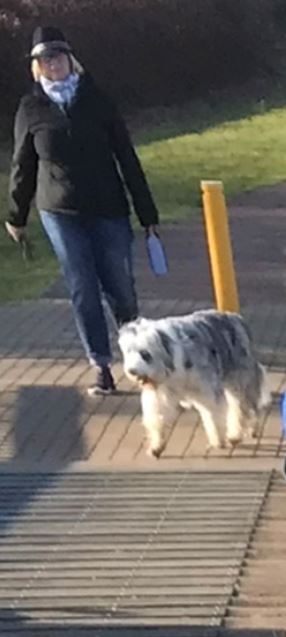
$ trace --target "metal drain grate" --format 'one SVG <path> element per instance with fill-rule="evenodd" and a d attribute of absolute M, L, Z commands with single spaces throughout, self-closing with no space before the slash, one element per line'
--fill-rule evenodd
<path fill-rule="evenodd" d="M 285 480 L 279 475 L 274 473 L 270 485 L 268 497 L 261 511 L 256 530 L 250 543 L 241 571 L 241 577 L 237 584 L 237 595 L 233 597 L 226 622 L 226 626 L 232 629 L 262 629 L 271 631 L 272 636 L 278 636 L 277 630 L 282 630 L 285 637 L 286 617 L 286 489 Z"/>
<path fill-rule="evenodd" d="M 82 635 L 78 630 L 98 629 L 92 635 L 102 635 L 102 630 L 114 628 L 118 637 L 120 628 L 124 628 L 123 634 L 143 634 L 141 630 L 161 627 L 165 636 L 167 627 L 196 627 L 202 637 L 207 628 L 221 625 L 242 564 L 251 534 L 268 488 L 270 476 L 265 473 L 194 473 L 188 472 L 52 474 L 47 475 L 25 474 L 1 474 L 0 479 L 0 634 L 35 637 L 41 635 Z"/>

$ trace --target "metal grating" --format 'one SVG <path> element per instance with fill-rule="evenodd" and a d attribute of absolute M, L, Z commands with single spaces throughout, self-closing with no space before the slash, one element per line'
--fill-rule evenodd
<path fill-rule="evenodd" d="M 270 477 L 268 473 L 196 473 L 188 472 L 125 473 L 1 474 L 0 479 L 0 634 L 26 637 L 87 634 L 100 635 L 115 631 L 116 636 L 141 634 L 171 635 L 172 627 L 180 628 L 179 636 L 197 634 L 201 637 L 222 624 L 244 559 L 251 535 L 268 489 Z"/>
<path fill-rule="evenodd" d="M 268 497 L 260 513 L 255 532 L 252 537 L 242 565 L 240 576 L 236 586 L 236 594 L 232 599 L 225 623 L 227 627 L 234 630 L 243 629 L 260 629 L 269 630 L 272 637 L 278 636 L 278 631 L 282 630 L 285 637 L 286 619 L 286 488 L 285 480 L 278 473 L 274 473 L 270 485 Z"/>

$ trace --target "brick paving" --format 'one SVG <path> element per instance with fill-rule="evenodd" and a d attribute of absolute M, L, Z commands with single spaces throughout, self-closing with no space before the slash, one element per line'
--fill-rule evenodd
<path fill-rule="evenodd" d="M 284 387 L 286 371 L 282 360 L 286 345 L 283 315 L 276 309 L 275 325 L 267 330 L 269 309 L 261 307 L 258 323 L 251 309 L 244 312 L 256 337 L 258 352 L 269 368 L 269 380 L 273 394 L 273 402 L 261 423 L 260 437 L 255 441 L 247 441 L 232 451 L 206 452 L 206 439 L 195 412 L 182 412 L 170 432 L 168 444 L 159 462 L 146 458 L 143 431 L 140 422 L 140 407 L 138 391 L 124 377 L 114 335 L 115 358 L 114 373 L 118 383 L 118 394 L 113 396 L 90 398 L 86 396 L 86 387 L 92 380 L 92 372 L 82 357 L 68 301 L 45 299 L 24 304 L 20 307 L 11 305 L 0 308 L 0 323 L 5 326 L 0 339 L 0 411 L 1 417 L 0 440 L 0 460 L 21 466 L 64 467 L 73 463 L 96 469 L 136 467 L 145 468 L 179 468 L 190 463 L 195 467 L 216 467 L 228 460 L 234 468 L 243 464 L 252 468 L 266 466 L 278 467 L 285 449 L 281 439 L 281 428 L 278 395 Z M 142 313 L 152 317 L 161 314 L 181 314 L 196 308 L 195 304 L 176 301 L 161 301 L 160 307 L 153 300 L 142 302 Z"/>

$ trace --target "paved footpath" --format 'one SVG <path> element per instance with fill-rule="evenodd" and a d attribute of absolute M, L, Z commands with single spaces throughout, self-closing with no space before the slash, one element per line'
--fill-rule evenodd
<path fill-rule="evenodd" d="M 118 382 L 118 396 L 88 399 L 84 389 L 92 380 L 75 333 L 72 315 L 61 281 L 52 287 L 41 300 L 0 307 L 0 486 L 0 637 L 103 635 L 163 637 L 283 635 L 286 624 L 286 499 L 281 469 L 286 449 L 281 437 L 279 402 L 286 380 L 286 317 L 284 294 L 283 210 L 259 212 L 235 209 L 231 221 L 243 313 L 250 324 L 261 360 L 266 364 L 274 400 L 261 422 L 259 439 L 243 443 L 232 452 L 207 453 L 205 436 L 194 412 L 183 412 L 170 432 L 168 444 L 159 462 L 146 457 L 137 390 L 124 378 L 114 335 L 114 372 Z M 136 266 L 142 314 L 153 317 L 186 313 L 213 304 L 202 224 L 164 229 L 171 269 L 168 281 L 154 280 L 147 269 L 143 241 L 139 239 Z"/>

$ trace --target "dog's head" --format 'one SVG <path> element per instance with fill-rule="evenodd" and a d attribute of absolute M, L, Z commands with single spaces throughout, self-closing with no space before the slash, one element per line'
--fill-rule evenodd
<path fill-rule="evenodd" d="M 119 346 L 122 352 L 124 361 L 124 371 L 127 377 L 141 385 L 146 384 L 158 385 L 164 382 L 174 369 L 173 348 L 172 340 L 167 331 L 159 328 L 156 321 L 141 318 L 122 327 L 119 333 Z"/>

